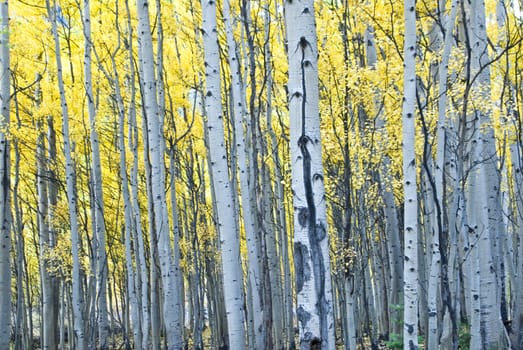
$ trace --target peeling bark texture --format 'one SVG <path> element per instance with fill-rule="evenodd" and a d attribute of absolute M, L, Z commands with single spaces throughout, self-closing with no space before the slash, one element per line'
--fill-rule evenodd
<path fill-rule="evenodd" d="M 297 298 L 297 313 L 299 322 L 300 342 L 300 349 L 335 349 L 331 280 L 324 192 L 318 98 L 319 100 L 317 58 L 318 54 L 313 1 L 285 1 L 285 15 L 288 43 L 289 77 L 290 145 L 292 168 L 292 187 L 294 195 L 295 247 L 295 258 Z"/>

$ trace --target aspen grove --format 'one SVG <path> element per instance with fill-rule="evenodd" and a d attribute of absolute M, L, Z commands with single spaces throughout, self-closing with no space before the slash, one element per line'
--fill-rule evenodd
<path fill-rule="evenodd" d="M 429 349 L 523 349 L 523 3 L 519 0 L 45 0 L 0 1 L 0 350 L 54 349 L 229 349 L 233 350 L 286 349 Z"/>

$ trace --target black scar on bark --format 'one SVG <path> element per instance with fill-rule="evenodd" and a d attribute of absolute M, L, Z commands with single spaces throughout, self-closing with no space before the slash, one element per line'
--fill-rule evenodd
<path fill-rule="evenodd" d="M 413 334 L 414 330 L 414 326 L 411 324 L 409 324 L 405 325 L 407 326 L 407 330 L 408 334 Z"/>
<path fill-rule="evenodd" d="M 321 339 L 320 339 L 316 337 L 312 339 L 310 343 L 310 349 L 313 350 L 321 350 Z"/>
<path fill-rule="evenodd" d="M 307 207 L 303 207 L 299 209 L 298 216 L 298 222 L 301 227 L 306 227 L 308 223 L 309 217 L 309 211 Z"/>
<path fill-rule="evenodd" d="M 309 256 L 309 252 L 307 247 L 303 244 L 299 242 L 294 243 L 295 259 L 294 266 L 295 264 L 296 282 L 296 292 L 299 293 L 303 288 L 305 281 L 310 280 L 311 276 L 311 269 L 307 261 Z"/>
<path fill-rule="evenodd" d="M 320 223 L 316 225 L 316 237 L 317 241 L 322 241 L 326 236 L 326 229 L 323 223 L 321 221 Z"/>
<path fill-rule="evenodd" d="M 300 324 L 305 325 L 308 323 L 311 318 L 311 317 L 310 313 L 306 311 L 300 306 L 297 310 L 297 317 Z"/>

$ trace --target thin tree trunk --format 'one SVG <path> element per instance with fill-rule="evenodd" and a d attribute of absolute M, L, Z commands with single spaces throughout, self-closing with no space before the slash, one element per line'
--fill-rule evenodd
<path fill-rule="evenodd" d="M 10 258 L 11 242 L 10 187 L 10 155 L 10 143 L 5 131 L 9 126 L 10 106 L 10 56 L 9 58 L 8 0 L 0 2 L 0 111 L 2 118 L 0 125 L 1 132 L 0 133 L 0 179 L 2 184 L 0 188 L 0 296 L 0 337 L 0 349 L 9 349 L 11 329 L 11 263 Z"/>
<path fill-rule="evenodd" d="M 244 293 L 239 241 L 239 231 L 237 227 L 237 216 L 234 210 L 235 206 L 233 201 L 234 195 L 229 176 L 221 101 L 220 76 L 220 62 L 216 22 L 216 2 L 212 1 L 202 1 L 202 34 L 204 46 L 204 59 L 206 68 L 205 107 L 205 113 L 208 119 L 207 130 L 209 137 L 209 152 L 212 176 L 212 186 L 214 190 L 213 198 L 215 203 L 217 227 L 220 238 L 222 268 L 224 283 L 225 308 L 226 308 L 229 339 L 229 348 L 234 349 L 244 349 L 246 345 L 245 328 Z"/>
<path fill-rule="evenodd" d="M 403 341 L 405 350 L 413 350 L 418 348 L 418 256 L 418 210 L 415 145 L 415 113 L 416 91 L 416 49 L 417 45 L 416 30 L 416 12 L 414 0 L 405 0 L 404 4 L 405 26 L 404 59 L 404 84 L 403 121 L 403 165 L 404 187 L 404 315 Z"/>
<path fill-rule="evenodd" d="M 178 315 L 178 321 L 180 325 L 182 334 L 181 335 L 181 341 L 183 345 L 184 334 L 183 330 L 184 300 L 182 297 L 184 293 L 183 292 L 184 284 L 182 270 L 180 266 L 181 253 L 180 251 L 181 233 L 176 200 L 176 175 L 174 154 L 175 150 L 174 145 L 170 145 L 171 148 L 169 152 L 170 168 L 171 179 L 170 180 L 170 190 L 171 212 L 171 218 L 173 226 L 173 238 L 174 242 L 173 255 L 173 259 L 175 267 L 175 273 L 174 278 L 177 290 L 176 294 L 178 298 L 175 305 Z M 197 294 L 199 297 L 199 289 L 198 287 Z"/>
<path fill-rule="evenodd" d="M 149 301 L 149 273 L 147 266 L 145 255 L 145 246 L 142 229 L 142 216 L 139 204 L 138 189 L 138 168 L 139 164 L 138 153 L 138 128 L 136 118 L 136 111 L 135 104 L 136 100 L 135 77 L 135 66 L 133 52 L 133 27 L 131 21 L 131 15 L 128 1 L 125 2 L 128 35 L 127 37 L 128 47 L 129 77 L 128 82 L 130 98 L 130 102 L 128 107 L 129 123 L 129 131 L 128 142 L 132 155 L 133 160 L 130 172 L 130 192 L 133 223 L 132 222 L 134 236 L 133 241 L 135 248 L 135 257 L 137 269 L 137 278 L 136 287 L 140 294 L 136 297 L 140 298 L 139 304 L 141 308 L 140 313 L 140 318 L 142 343 L 141 345 L 142 349 L 149 348 L 149 332 L 151 324 L 152 312 L 152 301 L 154 300 Z M 113 61 L 113 69 L 116 75 L 116 68 Z M 151 257 L 151 271 L 154 264 Z"/>
<path fill-rule="evenodd" d="M 514 299 L 512 328 L 511 337 L 513 349 L 523 348 L 523 243 L 520 238 L 517 250 L 517 257 L 515 269 L 515 277 L 513 289 L 515 293 Z M 518 225 L 516 233 L 523 238 L 523 170 L 521 141 L 518 141 L 519 145 L 512 147 L 513 168 L 512 173 L 514 178 L 515 208 L 517 211 L 517 225 Z"/>
<path fill-rule="evenodd" d="M 139 54 L 143 71 L 142 81 L 143 87 L 144 117 L 147 122 L 147 134 L 149 145 L 148 151 L 150 155 L 151 165 L 151 190 L 154 213 L 154 219 L 155 229 L 158 240 L 158 248 L 162 281 L 163 303 L 163 320 L 165 325 L 167 346 L 169 350 L 182 349 L 182 328 L 176 306 L 179 300 L 175 278 L 175 268 L 170 240 L 168 216 L 165 189 L 165 174 L 163 138 L 163 129 L 161 128 L 163 111 L 159 109 L 157 91 L 157 78 L 155 74 L 151 29 L 149 21 L 149 2 L 145 0 L 137 0 L 138 18 L 138 30 Z"/>
<path fill-rule="evenodd" d="M 452 0 L 450 14 L 445 19 L 443 51 L 438 70 L 438 117 L 436 135 L 437 146 L 434 171 L 435 197 L 435 219 L 438 225 L 438 231 L 439 249 L 444 252 L 442 256 L 442 280 L 443 320 L 441 342 L 443 348 L 451 349 L 457 346 L 458 329 L 456 307 L 458 299 L 456 293 L 457 274 L 455 263 L 457 256 L 457 235 L 453 234 L 449 235 L 449 225 L 444 226 L 444 213 L 448 205 L 445 200 L 445 174 L 447 155 L 447 131 L 448 123 L 446 115 L 447 108 L 448 72 L 448 66 L 453 40 L 453 32 L 456 19 L 459 0 Z M 441 241 L 445 237 L 455 238 L 450 243 Z M 444 257 L 449 246 L 450 248 L 448 258 Z"/>
<path fill-rule="evenodd" d="M 26 328 L 26 305 L 24 295 L 23 279 L 28 275 L 26 263 L 24 265 L 25 256 L 24 251 L 23 220 L 19 202 L 20 160 L 20 152 L 17 139 L 13 142 L 15 155 L 14 166 L 13 196 L 14 214 L 14 227 L 16 251 L 16 305 L 15 330 L 15 335 L 14 349 L 25 349 L 33 347 L 33 333 Z M 26 278 L 26 289 L 29 297 L 30 284 Z M 14 101 L 18 113 L 18 102 L 15 94 Z M 33 314 L 29 313 L 27 317 L 31 318 Z"/>
<path fill-rule="evenodd" d="M 264 206 L 265 228 L 267 232 L 266 239 L 267 254 L 269 259 L 269 264 L 272 318 L 273 346 L 274 349 L 284 349 L 284 334 L 283 332 L 285 328 L 284 303 L 281 274 L 282 266 L 280 257 L 281 253 L 277 251 L 278 246 L 277 242 L 282 238 L 277 234 L 281 232 L 277 226 L 277 220 L 275 217 L 274 207 L 276 203 L 274 200 L 275 196 L 271 182 L 271 172 L 267 162 L 263 162 L 261 167 L 262 195 Z M 272 127 L 268 125 L 272 120 L 271 116 L 272 112 L 272 86 L 273 82 L 272 69 L 272 57 L 270 41 L 270 24 L 271 22 L 270 9 L 266 8 L 264 11 L 265 26 L 264 31 L 264 41 L 265 39 L 264 51 L 265 79 L 267 83 L 266 121 L 267 129 Z M 270 139 L 264 137 L 261 143 L 263 152 L 262 157 L 270 159 Z M 258 126 L 260 130 L 262 126 L 258 122 Z M 277 147 L 276 142 L 272 146 Z M 263 135 L 261 130 L 259 135 Z M 274 186 L 278 186 L 277 182 Z"/>
<path fill-rule="evenodd" d="M 91 32 L 90 0 L 84 0 L 83 13 L 83 29 L 85 45 L 84 52 L 84 80 L 88 111 L 90 129 L 91 163 L 92 176 L 94 217 L 93 216 L 94 238 L 94 251 L 96 259 L 96 323 L 98 330 L 98 339 L 97 348 L 101 350 L 108 350 L 108 324 L 106 287 L 107 279 L 107 257 L 105 247 L 106 241 L 103 192 L 99 140 L 98 133 L 96 129 L 96 114 L 92 83 L 91 62 L 92 41 Z"/>
<path fill-rule="evenodd" d="M 58 323 L 59 303 L 58 297 L 59 287 L 57 278 L 49 273 L 49 264 L 46 258 L 46 252 L 55 247 L 56 242 L 51 220 L 54 200 L 52 202 L 51 197 L 55 192 L 53 189 L 54 173 L 51 169 L 52 165 L 48 165 L 53 160 L 50 156 L 53 147 L 52 142 L 56 142 L 54 138 L 47 138 L 44 130 L 45 120 L 38 120 L 37 125 L 38 135 L 36 145 L 36 154 L 38 209 L 38 214 L 37 218 L 39 237 L 39 255 L 42 305 L 41 312 L 46 317 L 42 317 L 42 332 L 41 337 L 43 350 L 57 349 L 58 345 L 58 336 L 57 327 Z M 40 107 L 42 93 L 40 89 L 39 81 L 42 77 L 38 74 L 36 78 L 37 84 L 35 91 L 35 102 L 37 107 Z M 49 145 L 46 148 L 46 139 Z M 50 133 L 51 124 L 48 127 Z"/>
<path fill-rule="evenodd" d="M 481 345 L 485 348 L 506 348 L 505 328 L 501 320 L 501 294 L 504 275 L 498 251 L 500 209 L 499 192 L 499 178 L 497 166 L 497 157 L 492 118 L 489 112 L 482 111 L 473 104 L 469 114 L 466 103 L 464 109 L 464 115 L 472 119 L 472 147 L 471 177 L 476 181 L 479 191 L 469 191 L 469 201 L 474 201 L 477 222 L 474 228 L 479 240 L 477 245 L 479 262 L 478 268 L 480 273 L 479 298 L 481 311 L 480 320 Z M 473 75 L 469 85 L 472 93 L 479 93 L 479 96 L 488 98 L 483 91 L 483 86 L 490 83 L 490 70 L 486 64 L 490 63 L 487 51 L 488 47 L 486 28 L 485 5 L 484 0 L 473 0 L 470 5 L 470 17 L 468 37 L 468 43 L 470 51 L 470 71 Z"/>
<path fill-rule="evenodd" d="M 236 143 L 235 147 L 238 164 L 241 197 L 242 215 L 247 243 L 248 261 L 248 277 L 251 299 L 247 301 L 251 306 L 252 313 L 249 316 L 249 329 L 252 329 L 254 339 L 251 345 L 255 349 L 259 349 L 263 348 L 263 335 L 264 331 L 262 323 L 263 317 L 263 312 L 262 301 L 260 294 L 262 283 L 260 272 L 260 262 L 259 249 L 256 238 L 256 233 L 258 229 L 257 217 L 254 212 L 254 200 L 251 196 L 251 187 L 255 185 L 249 182 L 249 174 L 252 170 L 249 169 L 247 163 L 247 142 L 245 136 L 244 125 L 246 113 L 244 96 L 243 92 L 244 88 L 241 76 L 239 61 L 237 55 L 237 47 L 234 39 L 232 22 L 233 18 L 229 0 L 225 0 L 223 10 L 229 55 L 229 62 L 231 73 L 231 96 L 233 105 L 234 121 L 234 131 Z"/>
<path fill-rule="evenodd" d="M 141 308 L 142 295 L 138 292 L 142 286 L 138 285 L 142 280 L 136 276 L 140 275 L 144 266 L 141 265 L 142 261 L 141 252 L 139 248 L 134 251 L 137 258 L 136 272 L 133 266 L 132 243 L 132 234 L 135 229 L 135 224 L 133 221 L 133 206 L 129 189 L 129 180 L 127 174 L 127 164 L 126 147 L 124 134 L 125 120 L 125 111 L 120 86 L 119 78 L 116 67 L 116 63 L 113 55 L 111 58 L 113 69 L 115 76 L 113 82 L 116 98 L 117 106 L 117 110 L 119 118 L 118 145 L 120 156 L 120 177 L 124 209 L 124 241 L 126 261 L 127 283 L 127 290 L 129 302 L 131 323 L 128 327 L 132 329 L 135 347 L 147 348 L 143 342 L 143 334 L 144 328 L 141 323 L 143 310 Z"/>
<path fill-rule="evenodd" d="M 71 144 L 71 140 L 69 132 L 69 117 L 64 85 L 62 74 L 62 66 L 56 16 L 56 7 L 54 3 L 52 8 L 49 0 L 46 0 L 47 11 L 52 23 L 52 34 L 54 38 L 58 85 L 62 112 L 62 129 L 64 144 L 66 183 L 66 189 L 68 202 L 71 236 L 71 241 L 73 262 L 72 277 L 72 307 L 74 320 L 73 324 L 76 348 L 79 350 L 84 350 L 86 345 L 84 322 L 83 305 L 81 283 L 80 259 L 79 252 L 80 247 L 79 236 L 77 210 L 77 199 L 75 178 L 76 176 L 72 157 Z"/>

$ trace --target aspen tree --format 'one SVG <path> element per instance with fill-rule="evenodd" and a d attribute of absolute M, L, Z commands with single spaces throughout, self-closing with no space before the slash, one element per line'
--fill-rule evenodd
<path fill-rule="evenodd" d="M 144 349 L 149 347 L 149 332 L 151 324 L 152 312 L 152 302 L 149 304 L 149 292 L 150 288 L 149 284 L 148 271 L 145 256 L 145 247 L 142 229 L 142 215 L 138 201 L 138 168 L 139 164 L 138 153 L 138 128 L 136 120 L 136 107 L 135 68 L 133 50 L 133 34 L 134 34 L 128 0 L 126 0 L 125 4 L 127 24 L 127 56 L 129 68 L 129 76 L 127 81 L 129 88 L 130 101 L 127 109 L 128 115 L 129 129 L 128 144 L 131 151 L 133 160 L 129 178 L 130 186 L 130 192 L 133 224 L 133 239 L 137 272 L 137 283 L 142 285 L 136 287 L 140 294 L 137 298 L 140 298 L 139 304 L 141 308 L 140 313 L 140 323 L 142 328 L 141 335 L 142 343 L 141 347 Z M 116 64 L 113 60 L 113 69 L 116 75 Z"/>
<path fill-rule="evenodd" d="M 0 296 L 0 337 L 0 348 L 9 349 L 11 331 L 11 270 L 10 251 L 11 247 L 10 186 L 10 159 L 9 155 L 10 151 L 10 144 L 6 134 L 10 119 L 10 71 L 8 11 L 8 0 L 0 2 L 0 112 L 1 116 L 0 125 L 0 177 L 2 184 L 0 188 Z"/>
<path fill-rule="evenodd" d="M 154 211 L 154 226 L 157 239 L 157 246 L 160 265 L 163 299 L 163 319 L 165 327 L 168 349 L 178 349 L 182 347 L 181 326 L 178 321 L 176 304 L 179 297 L 175 279 L 175 268 L 170 239 L 169 224 L 165 191 L 165 166 L 163 150 L 163 130 L 159 128 L 161 114 L 158 103 L 157 88 L 151 31 L 149 20 L 149 2 L 144 0 L 137 0 L 138 18 L 138 38 L 139 54 L 142 70 L 142 81 L 144 109 L 144 119 L 147 127 L 148 149 L 151 165 L 151 177 L 150 181 L 152 200 Z"/>
<path fill-rule="evenodd" d="M 284 314 L 285 309 L 281 272 L 283 267 L 281 257 L 282 251 L 278 252 L 278 241 L 282 241 L 286 235 L 281 235 L 282 230 L 278 228 L 277 223 L 279 218 L 275 215 L 275 207 L 281 206 L 282 204 L 275 202 L 277 188 L 273 188 L 270 184 L 273 176 L 268 162 L 262 162 L 261 173 L 261 184 L 264 216 L 265 240 L 268 262 L 270 282 L 270 291 L 272 325 L 272 344 L 267 344 L 277 349 L 281 349 L 285 347 L 284 342 L 285 319 Z M 264 15 L 264 78 L 267 86 L 266 91 L 266 111 L 265 116 L 268 131 L 270 128 L 269 123 L 271 123 L 273 110 L 273 79 L 271 39 L 271 12 L 269 8 L 270 2 L 263 11 Z M 261 157 L 268 159 L 271 153 L 278 153 L 269 149 L 271 143 L 268 137 L 260 138 L 263 153 Z M 259 125 L 260 131 L 260 135 L 263 135 L 262 130 L 262 125 Z M 275 147 L 277 143 L 271 145 Z"/>
<path fill-rule="evenodd" d="M 57 349 L 58 337 L 57 329 L 59 308 L 58 297 L 58 279 L 50 274 L 49 269 L 50 267 L 48 262 L 45 258 L 45 253 L 56 246 L 56 235 L 52 222 L 54 207 L 56 202 L 55 175 L 49 163 L 53 160 L 52 156 L 53 152 L 55 139 L 52 137 L 46 137 L 45 128 L 45 120 L 37 121 L 37 127 L 39 134 L 36 143 L 36 156 L 38 207 L 38 222 L 40 258 L 40 270 L 42 301 L 42 314 L 47 316 L 43 318 L 42 333 L 42 349 Z M 35 103 L 37 109 L 40 105 L 42 93 L 40 86 L 41 75 L 36 76 L 37 83 L 35 93 Z M 48 134 L 53 134 L 51 117 L 47 117 L 48 127 Z"/>
<path fill-rule="evenodd" d="M 56 332 L 57 314 L 55 311 L 55 305 L 57 305 L 57 300 L 53 297 L 52 284 L 52 278 L 48 271 L 48 263 L 46 262 L 44 254 L 46 250 L 53 246 L 50 244 L 48 214 L 49 209 L 48 202 L 47 179 L 45 135 L 44 131 L 39 131 L 39 135 L 37 141 L 37 182 L 38 204 L 38 218 L 40 259 L 40 273 L 42 293 L 42 313 L 49 316 L 43 319 L 42 331 L 43 349 L 53 349 L 57 347 L 56 340 Z M 42 123 L 39 121 L 39 128 L 42 128 Z"/>
<path fill-rule="evenodd" d="M 158 236 L 155 229 L 153 194 L 152 191 L 152 170 L 149 149 L 149 138 L 146 132 L 142 132 L 143 152 L 143 162 L 145 170 L 147 202 L 147 211 L 148 225 L 147 227 L 149 238 L 150 274 L 149 278 L 150 284 L 148 287 L 150 303 L 150 317 L 151 343 L 153 350 L 160 350 L 161 344 L 161 303 L 160 288 L 161 270 L 159 267 Z M 136 109 L 133 103 L 129 109 L 130 113 L 132 144 L 133 153 L 136 161 L 133 165 L 131 180 L 131 184 L 134 194 L 134 189 L 138 190 L 139 169 L 138 156 L 138 133 L 139 127 L 136 118 Z M 141 130 L 147 130 L 147 119 L 142 117 Z M 140 198 L 138 193 L 133 197 L 133 201 L 138 204 Z M 141 223 L 135 216 L 136 227 L 138 228 Z M 136 214 L 140 212 L 140 206 L 136 205 Z M 143 74 L 143 70 L 140 69 L 138 75 Z M 144 90 L 143 85 L 140 89 Z"/>
<path fill-rule="evenodd" d="M 290 123 L 290 151 L 292 171 L 292 181 L 294 212 L 294 243 L 297 307 L 300 337 L 300 348 L 306 350 L 313 348 L 334 349 L 335 345 L 330 261 L 329 254 L 329 242 L 326 218 L 326 211 L 319 116 L 319 104 L 318 55 L 315 19 L 314 0 L 288 0 L 284 2 L 286 28 L 288 44 L 289 78 L 288 82 Z"/>
<path fill-rule="evenodd" d="M 126 151 L 124 136 L 125 116 L 121 95 L 119 91 L 119 82 L 115 79 L 116 93 L 118 101 L 119 128 L 118 143 L 120 154 L 120 170 L 121 186 L 124 204 L 124 237 L 127 276 L 127 287 L 129 295 L 129 301 L 131 309 L 131 324 L 135 347 L 143 346 L 142 339 L 142 331 L 141 320 L 138 314 L 142 311 L 139 307 L 140 303 L 139 299 L 141 295 L 138 295 L 137 290 L 140 286 L 136 286 L 138 281 L 135 275 L 136 273 L 133 266 L 132 247 L 132 234 L 133 229 L 132 214 L 132 207 L 128 182 L 127 170 Z"/>
<path fill-rule="evenodd" d="M 174 167 L 169 169 L 171 170 L 170 177 L 170 201 L 172 205 L 170 216 L 172 224 L 173 244 L 172 252 L 173 268 L 171 277 L 173 281 L 175 299 L 173 300 L 175 312 L 175 331 L 179 345 L 183 347 L 184 337 L 183 314 L 184 312 L 183 303 L 183 278 L 181 274 L 180 263 L 180 254 L 179 239 L 180 233 L 178 219 L 178 209 L 176 205 L 175 176 Z M 159 122 L 159 129 L 162 136 L 160 140 L 161 151 L 164 155 L 167 153 L 166 142 L 163 132 L 167 107 L 166 106 L 166 97 L 164 75 L 164 38 L 161 5 L 161 0 L 156 0 L 156 18 L 155 23 L 157 38 L 156 57 L 156 77 L 158 102 Z M 165 169 L 167 168 L 164 159 L 162 168 L 164 181 L 166 181 Z M 171 150 L 168 152 L 172 158 L 174 144 L 171 144 Z M 171 231 L 169 228 L 169 241 Z M 174 163 L 171 158 L 171 165 Z"/>
<path fill-rule="evenodd" d="M 20 162 L 21 154 L 19 144 L 19 140 L 13 140 L 14 161 L 12 165 L 14 169 L 13 184 L 13 196 L 12 200 L 13 206 L 13 225 L 16 250 L 16 261 L 15 265 L 16 275 L 16 315 L 14 324 L 15 332 L 14 349 L 29 348 L 33 348 L 33 327 L 26 328 L 27 324 L 31 324 L 31 317 L 27 323 L 26 315 L 27 311 L 31 312 L 31 307 L 27 308 L 26 305 L 32 302 L 26 303 L 24 295 L 23 282 L 28 274 L 28 270 L 24 254 L 25 240 L 23 234 L 23 214 L 21 210 L 20 189 Z M 16 92 L 13 99 L 17 116 L 17 120 L 20 121 L 19 112 L 19 104 Z M 30 288 L 27 282 L 25 287 Z"/>
<path fill-rule="evenodd" d="M 389 312 L 389 331 L 397 335 L 401 330 L 399 321 L 402 316 L 398 307 L 402 302 L 403 282 L 403 253 L 401 248 L 400 235 L 400 225 L 398 219 L 398 210 L 395 201 L 392 187 L 391 160 L 388 155 L 384 155 L 383 159 L 380 165 L 379 175 L 379 179 L 384 207 L 384 216 L 386 228 L 386 245 L 388 256 L 390 278 L 388 294 Z M 370 69 L 375 70 L 377 65 L 377 56 L 374 29 L 369 26 L 365 32 L 366 52 L 366 59 L 367 65 Z M 376 131 L 384 132 L 386 120 L 384 114 L 379 112 L 376 122 Z M 353 343 L 350 349 L 356 348 L 356 337 L 354 333 L 351 338 Z M 381 96 L 377 95 L 375 103 L 378 107 L 381 103 L 380 100 Z"/>
<path fill-rule="evenodd" d="M 175 151 L 175 145 L 171 143 L 169 153 L 169 167 L 171 176 L 170 181 L 170 190 L 171 214 L 171 218 L 173 225 L 174 246 L 173 251 L 173 257 L 175 264 L 175 277 L 178 299 L 175 306 L 178 312 L 179 322 L 182 326 L 182 331 L 181 338 L 185 343 L 185 334 L 183 325 L 185 308 L 184 307 L 184 282 L 182 273 L 183 273 L 180 263 L 181 255 L 180 248 L 180 244 L 182 236 L 181 231 L 176 200 L 176 180 L 175 157 L 174 155 Z M 199 292 L 200 288 L 196 290 Z"/>
<path fill-rule="evenodd" d="M 239 231 L 237 226 L 233 190 L 228 170 L 227 151 L 225 147 L 224 120 L 223 122 L 220 82 L 220 62 L 216 21 L 216 2 L 212 0 L 202 0 L 202 33 L 204 53 L 205 70 L 204 111 L 207 118 L 207 129 L 209 144 L 210 165 L 212 176 L 212 186 L 214 190 L 213 200 L 215 204 L 217 227 L 220 238 L 220 244 L 223 278 L 223 285 L 229 340 L 229 349 L 244 349 L 246 345 L 245 328 L 243 277 L 242 275 L 239 240 Z"/>
<path fill-rule="evenodd" d="M 416 52 L 417 46 L 416 23 L 416 9 L 414 0 L 405 0 L 404 4 L 405 28 L 404 50 L 403 99 L 403 151 L 404 231 L 404 318 L 403 341 L 405 350 L 413 350 L 418 348 L 418 251 L 418 210 L 417 187 L 417 174 L 415 148 L 415 114 L 416 92 Z"/>
<path fill-rule="evenodd" d="M 444 209 L 447 205 L 444 201 L 445 190 L 444 185 L 445 167 L 446 169 L 445 160 L 448 159 L 446 147 L 447 127 L 449 123 L 446 116 L 447 105 L 448 77 L 448 67 L 453 40 L 452 33 L 455 25 L 459 0 L 453 0 L 451 3 L 450 14 L 445 19 L 443 51 L 438 70 L 438 94 L 439 98 L 438 103 L 438 115 L 436 135 L 437 145 L 434 172 L 434 181 L 436 189 L 436 193 L 435 201 L 436 209 L 435 213 L 439 231 L 443 231 L 443 221 Z M 457 320 L 456 305 L 459 300 L 455 286 L 457 277 L 457 234 L 450 236 L 448 231 L 450 231 L 447 225 L 446 232 L 447 237 L 451 237 L 449 256 L 442 268 L 443 280 L 442 292 L 445 296 L 445 302 L 443 306 L 447 308 L 447 313 L 443 308 L 443 330 L 441 343 L 443 347 L 451 348 L 457 343 Z M 440 247 L 440 249 L 447 249 L 447 247 Z M 442 239 L 438 236 L 438 242 Z"/>
<path fill-rule="evenodd" d="M 145 311 L 142 307 L 143 301 L 141 279 L 144 278 L 147 282 L 147 274 L 143 256 L 143 240 L 140 230 L 141 247 L 139 246 L 138 237 L 134 237 L 135 245 L 134 255 L 136 256 L 136 269 L 133 265 L 133 232 L 137 231 L 133 220 L 134 212 L 129 187 L 129 178 L 127 174 L 127 153 L 124 128 L 126 124 L 125 121 L 125 109 L 120 84 L 120 80 L 117 68 L 115 57 L 121 46 L 119 45 L 111 55 L 111 63 L 113 70 L 114 78 L 111 78 L 108 73 L 104 70 L 107 78 L 113 85 L 115 96 L 116 111 L 118 115 L 118 147 L 120 155 L 119 162 L 120 187 L 122 192 L 124 212 L 124 239 L 126 271 L 127 275 L 126 284 L 130 307 L 130 328 L 132 328 L 133 339 L 135 347 L 144 349 L 148 347 L 147 338 L 143 341 L 143 333 L 149 330 L 141 324 L 143 319 L 146 322 L 148 316 L 147 303 L 145 298 Z M 118 43 L 120 44 L 121 37 L 120 29 L 117 25 Z M 116 5 L 116 13 L 118 13 L 118 5 Z"/>
<path fill-rule="evenodd" d="M 249 327 L 253 333 L 253 343 L 249 345 L 254 349 L 264 348 L 263 342 L 264 338 L 263 336 L 264 330 L 262 323 L 264 312 L 260 295 L 262 284 L 260 272 L 260 259 L 258 245 L 256 241 L 256 232 L 259 226 L 256 222 L 257 218 L 254 212 L 254 200 L 251 196 L 253 184 L 249 183 L 249 175 L 250 171 L 247 164 L 247 158 L 246 139 L 244 129 L 244 125 L 246 114 L 244 94 L 242 92 L 244 88 L 241 74 L 239 61 L 237 55 L 237 46 L 233 34 L 233 16 L 230 4 L 230 0 L 224 0 L 223 14 L 228 48 L 228 58 L 231 74 L 231 97 L 233 106 L 234 120 L 234 132 L 236 143 L 236 155 L 238 164 L 243 224 L 247 241 L 248 261 L 248 275 L 249 287 L 251 291 L 251 299 L 246 302 L 252 303 L 251 310 L 252 314 L 248 315 Z"/>
<path fill-rule="evenodd" d="M 104 213 L 104 206 L 102 182 L 102 173 L 100 155 L 99 137 L 97 130 L 95 102 L 93 93 L 91 61 L 92 46 L 91 27 L 90 0 L 84 0 L 83 5 L 83 23 L 84 45 L 84 83 L 88 114 L 89 118 L 90 134 L 91 158 L 92 162 L 91 167 L 92 184 L 93 188 L 94 214 L 93 221 L 96 268 L 96 320 L 98 332 L 98 348 L 104 350 L 108 348 L 108 332 L 107 295 L 107 256 L 105 248 L 106 242 L 106 233 Z"/>
<path fill-rule="evenodd" d="M 499 241 L 499 228 L 498 223 L 500 212 L 499 188 L 500 183 L 497 165 L 498 158 L 496 148 L 491 112 L 487 110 L 470 100 L 471 111 L 465 115 L 471 119 L 472 130 L 471 159 L 471 181 L 476 181 L 476 190 L 470 189 L 468 199 L 476 213 L 468 213 L 476 216 L 476 223 L 474 229 L 478 240 L 475 246 L 478 261 L 474 261 L 477 271 L 476 276 L 480 279 L 476 283 L 477 293 L 471 298 L 478 298 L 480 306 L 480 322 L 481 346 L 486 349 L 497 348 L 504 348 L 506 344 L 504 325 L 501 321 L 501 294 L 500 281 L 502 272 L 498 247 Z M 470 68 L 472 75 L 471 85 L 472 97 L 488 100 L 489 96 L 485 93 L 485 89 L 490 83 L 491 75 L 489 67 L 488 42 L 486 29 L 485 2 L 481 0 L 473 0 L 470 4 L 469 32 Z"/>
<path fill-rule="evenodd" d="M 81 271 L 79 251 L 80 247 L 78 218 L 77 215 L 77 192 L 75 179 L 76 175 L 72 157 L 71 141 L 69 129 L 69 117 L 68 104 L 66 99 L 64 83 L 62 75 L 62 64 L 59 38 L 58 33 L 56 11 L 56 3 L 51 7 L 50 0 L 46 0 L 47 13 L 51 21 L 54 43 L 57 74 L 58 86 L 60 97 L 62 123 L 63 143 L 65 159 L 66 185 L 66 190 L 68 203 L 71 237 L 71 245 L 73 261 L 72 278 L 72 297 L 73 325 L 76 349 L 81 350 L 86 349 L 86 343 L 84 323 L 83 302 L 81 283 Z"/>
<path fill-rule="evenodd" d="M 522 196 L 523 192 L 523 152 L 521 141 L 511 147 L 512 162 L 515 192 L 515 198 L 517 214 L 517 226 L 516 234 L 523 238 L 523 200 Z M 514 288 L 515 296 L 513 312 L 514 313 L 512 327 L 511 341 L 514 348 L 523 348 L 523 278 L 516 278 Z M 520 277 L 523 272 L 523 242 L 520 241 L 517 247 L 517 257 L 515 269 L 516 271 L 516 276 Z"/>
<path fill-rule="evenodd" d="M 178 293 L 175 278 L 175 265 L 171 246 L 165 187 L 165 168 L 163 138 L 163 131 L 160 127 L 161 123 L 160 116 L 164 113 L 159 109 L 156 79 L 151 30 L 149 18 L 149 2 L 145 0 L 137 0 L 138 22 L 138 33 L 139 54 L 142 71 L 142 80 L 144 111 L 143 121 L 146 125 L 148 143 L 148 154 L 151 164 L 150 182 L 153 208 L 154 212 L 154 228 L 157 239 L 157 247 L 160 264 L 163 298 L 163 320 L 165 328 L 168 350 L 182 349 L 182 333 L 179 314 L 176 306 L 180 297 Z"/>

